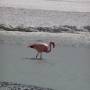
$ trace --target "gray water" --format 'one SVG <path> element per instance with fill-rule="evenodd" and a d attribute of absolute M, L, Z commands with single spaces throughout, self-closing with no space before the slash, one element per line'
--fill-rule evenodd
<path fill-rule="evenodd" d="M 7 81 L 18 82 L 18 83 L 35 85 L 39 86 L 52 88 L 56 90 L 90 90 L 90 65 L 89 67 L 90 61 L 90 49 L 81 47 L 83 48 L 77 47 L 79 48 L 69 47 L 62 47 L 56 46 L 56 48 L 49 54 L 44 54 L 43 57 L 44 63 L 37 63 L 37 61 L 33 59 L 35 56 L 36 52 L 32 49 L 27 48 L 23 46 L 14 45 L 4 44 L 0 44 L 0 81 Z"/>

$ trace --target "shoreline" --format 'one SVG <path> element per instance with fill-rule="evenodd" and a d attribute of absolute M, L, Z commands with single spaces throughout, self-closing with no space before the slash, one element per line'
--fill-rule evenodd
<path fill-rule="evenodd" d="M 43 42 L 55 41 L 58 47 L 59 46 L 69 46 L 80 47 L 84 46 L 82 47 L 86 47 L 90 48 L 90 33 L 84 32 L 79 32 L 78 34 L 74 33 L 76 34 L 72 33 L 55 33 L 41 32 L 26 32 L 12 31 L 0 31 L 0 42 L 2 43 L 15 44 L 20 45 L 24 45 L 26 44 L 40 41 Z"/>

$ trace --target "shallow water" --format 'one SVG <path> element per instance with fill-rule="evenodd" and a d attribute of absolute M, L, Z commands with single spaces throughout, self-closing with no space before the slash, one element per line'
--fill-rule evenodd
<path fill-rule="evenodd" d="M 38 62 L 34 59 L 36 52 L 32 49 L 27 48 L 23 46 L 14 45 L 4 44 L 0 44 L 0 81 L 9 81 L 21 83 L 26 84 L 28 84 L 40 86 L 52 88 L 56 90 L 90 90 L 90 64 L 89 66 L 90 60 L 90 49 L 86 48 L 79 48 L 69 47 L 61 47 L 57 46 L 52 52 L 48 54 L 44 54 L 43 57 L 44 62 L 42 63 L 36 63 Z"/>

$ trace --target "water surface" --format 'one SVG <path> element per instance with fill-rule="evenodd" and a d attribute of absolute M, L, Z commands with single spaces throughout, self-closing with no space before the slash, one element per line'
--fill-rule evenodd
<path fill-rule="evenodd" d="M 90 59 L 90 49 L 81 47 L 83 48 L 65 47 L 61 47 L 57 46 L 50 54 L 44 54 L 43 56 L 45 63 L 37 63 L 37 61 L 31 58 L 34 58 L 36 53 L 33 49 L 30 49 L 23 46 L 14 45 L 6 44 L 0 44 L 0 81 L 9 81 L 21 83 L 25 84 L 29 84 L 34 85 L 46 87 L 53 88 L 56 90 L 90 90 L 90 65 L 89 67 Z"/>

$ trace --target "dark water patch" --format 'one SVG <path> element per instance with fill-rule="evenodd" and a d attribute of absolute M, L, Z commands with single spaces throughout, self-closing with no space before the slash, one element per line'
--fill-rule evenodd
<path fill-rule="evenodd" d="M 3 90 L 53 90 L 55 89 L 41 87 L 37 86 L 31 85 L 20 84 L 12 82 L 0 81 L 0 89 Z"/>

